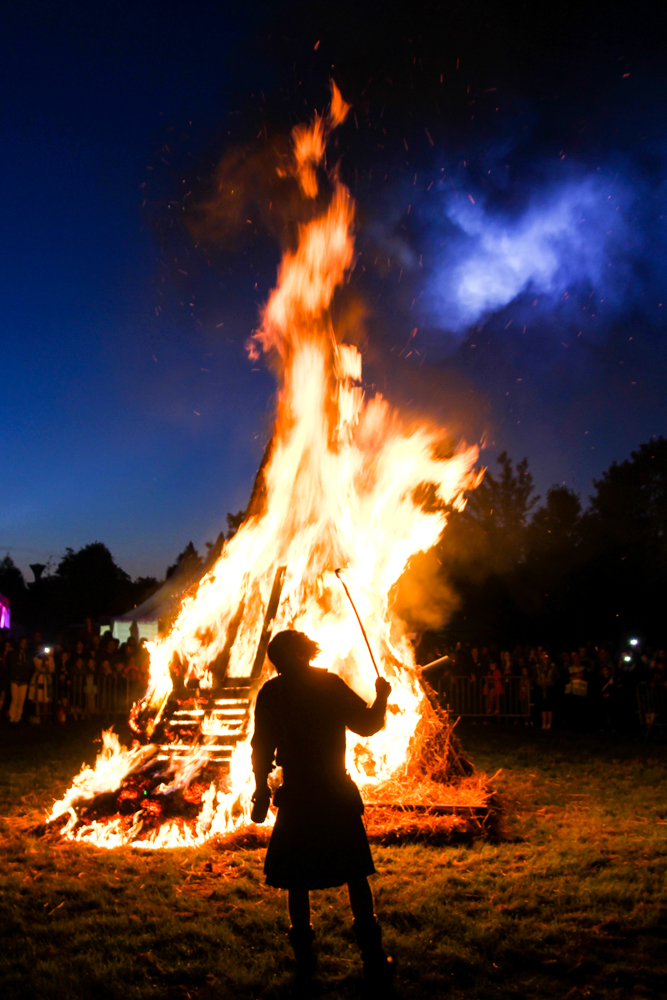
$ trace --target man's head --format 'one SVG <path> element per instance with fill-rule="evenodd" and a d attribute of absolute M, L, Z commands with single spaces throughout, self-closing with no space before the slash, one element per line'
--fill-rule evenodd
<path fill-rule="evenodd" d="M 285 630 L 276 634 L 269 643 L 267 653 L 271 662 L 279 673 L 288 673 L 308 666 L 310 662 L 320 651 L 318 644 L 309 638 L 305 633 L 293 630 Z"/>

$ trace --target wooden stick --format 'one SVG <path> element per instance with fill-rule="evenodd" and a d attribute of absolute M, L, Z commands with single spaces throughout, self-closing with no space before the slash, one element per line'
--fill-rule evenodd
<path fill-rule="evenodd" d="M 378 678 L 381 676 L 374 657 L 373 652 L 364 627 L 356 607 L 347 586 L 341 576 L 341 570 L 336 568 L 335 574 L 341 583 L 353 609 L 368 649 L 370 656 Z"/>

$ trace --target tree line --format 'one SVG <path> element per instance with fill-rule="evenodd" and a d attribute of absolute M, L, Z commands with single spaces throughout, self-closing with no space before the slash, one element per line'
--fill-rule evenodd
<path fill-rule="evenodd" d="M 578 495 L 567 486 L 555 485 L 542 498 L 537 495 L 526 458 L 516 464 L 505 452 L 497 457 L 497 471 L 488 470 L 462 513 L 451 509 L 447 527 L 435 550 L 414 559 L 397 591 L 397 610 L 415 630 L 440 627 L 445 619 L 451 635 L 510 644 L 520 642 L 576 644 L 589 638 L 599 641 L 619 641 L 635 633 L 651 644 L 664 643 L 664 605 L 667 581 L 667 439 L 661 436 L 640 445 L 625 461 L 612 464 L 593 485 L 594 489 L 585 510 Z M 158 590 L 162 581 L 152 577 L 130 578 L 99 540 L 74 552 L 70 547 L 54 569 L 35 565 L 36 580 L 28 585 L 9 554 L 0 562 L 0 592 L 10 598 L 14 619 L 29 627 L 55 633 L 88 617 L 122 614 Z M 218 555 L 225 539 L 233 535 L 246 515 L 243 511 L 227 515 L 228 528 L 200 555 L 191 541 L 166 570 L 165 579 L 177 573 L 194 580 Z"/>
<path fill-rule="evenodd" d="M 34 580 L 27 583 L 23 574 L 8 552 L 0 562 L 0 593 L 10 599 L 12 620 L 31 630 L 38 629 L 48 636 L 63 633 L 71 626 L 82 624 L 87 616 L 97 621 L 102 617 L 111 617 L 122 614 L 143 602 L 160 588 L 165 581 L 177 575 L 187 581 L 195 579 L 219 554 L 225 539 L 233 535 L 243 521 L 245 511 L 227 515 L 228 531 L 220 533 L 216 541 L 206 543 L 207 551 L 201 556 L 191 541 L 167 568 L 163 579 L 149 576 L 140 576 L 134 579 L 116 563 L 108 547 L 100 541 L 95 541 L 75 551 L 70 547 L 55 566 L 31 564 Z"/>
<path fill-rule="evenodd" d="M 449 619 L 449 629 L 510 645 L 520 642 L 575 644 L 584 640 L 619 641 L 635 634 L 653 644 L 665 643 L 665 599 L 667 579 L 667 439 L 661 436 L 640 445 L 624 462 L 614 462 L 593 484 L 593 491 L 585 510 L 578 495 L 566 486 L 554 485 L 543 498 L 537 496 L 526 458 L 515 465 L 506 452 L 497 457 L 498 471 L 488 470 L 480 486 L 470 493 L 464 512 L 450 512 L 449 523 L 436 550 L 440 576 L 453 596 L 454 609 Z"/>

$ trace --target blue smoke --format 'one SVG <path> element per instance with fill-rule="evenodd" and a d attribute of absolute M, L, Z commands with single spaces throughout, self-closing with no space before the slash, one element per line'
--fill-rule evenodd
<path fill-rule="evenodd" d="M 593 329 L 602 327 L 598 320 L 639 304 L 652 312 L 658 306 L 658 287 L 665 270 L 666 235 L 658 214 L 665 199 L 662 187 L 651 193 L 646 183 L 619 179 L 619 174 L 597 172 L 544 182 L 519 209 L 507 207 L 507 191 L 485 196 L 472 189 L 447 192 L 442 181 L 440 206 L 423 203 L 422 208 L 432 240 L 430 276 L 427 280 L 423 306 L 436 326 L 460 335 L 473 325 L 486 322 L 512 304 L 512 317 L 524 323 L 546 313 L 557 323 L 573 321 Z"/>

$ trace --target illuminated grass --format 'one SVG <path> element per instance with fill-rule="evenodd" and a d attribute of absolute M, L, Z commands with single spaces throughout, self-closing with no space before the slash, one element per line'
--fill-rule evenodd
<path fill-rule="evenodd" d="M 413 845 L 373 849 L 380 873 L 373 886 L 387 943 L 398 964 L 397 993 L 402 997 L 504 998 L 663 997 L 667 992 L 667 754 L 662 747 L 647 750 L 639 743 L 616 746 L 611 740 L 478 727 L 462 734 L 477 767 L 490 773 L 504 767 L 497 783 L 507 807 L 507 841 L 448 848 Z M 288 997 L 293 993 L 292 968 L 285 937 L 287 924 L 282 895 L 263 886 L 261 849 L 224 852 L 211 848 L 146 854 L 125 849 L 110 852 L 43 841 L 28 834 L 83 761 L 96 755 L 90 731 L 19 733 L 14 744 L 3 727 L 0 774 L 0 978 L 3 998 L 141 998 Z M 358 997 L 364 988 L 343 890 L 315 894 L 315 919 L 322 956 L 315 994 L 333 997 Z"/>

